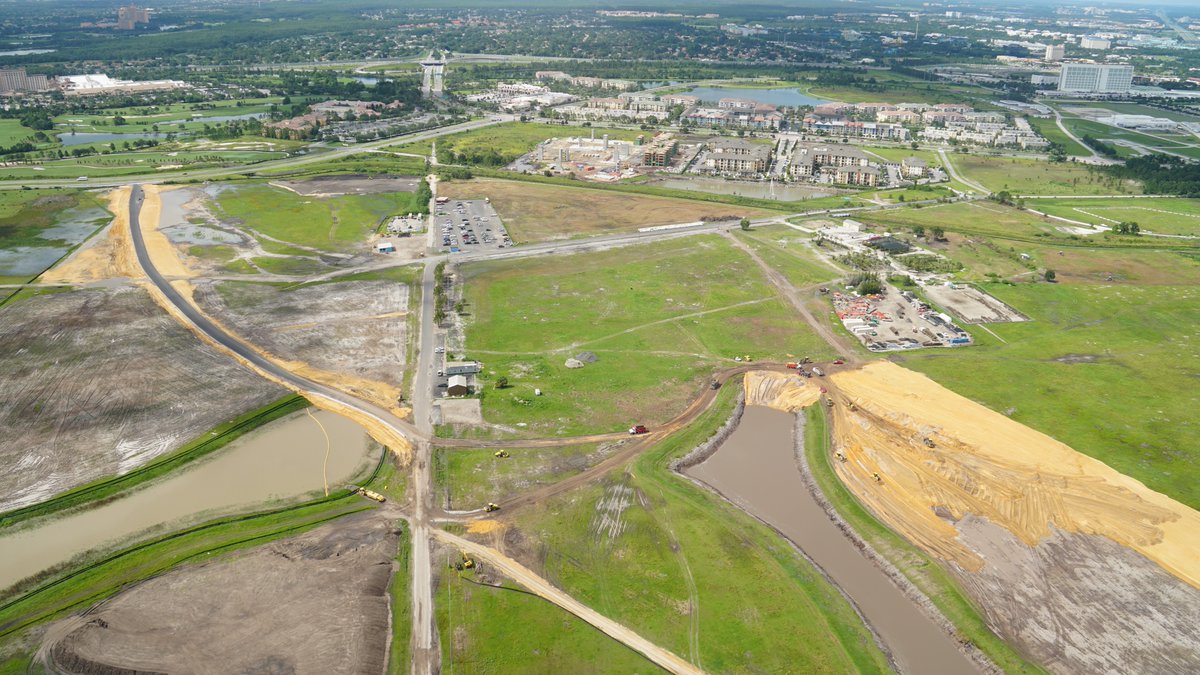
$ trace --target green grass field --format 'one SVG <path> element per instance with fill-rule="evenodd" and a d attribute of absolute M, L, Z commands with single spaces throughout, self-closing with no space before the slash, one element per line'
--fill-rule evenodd
<path fill-rule="evenodd" d="M 961 395 L 981 402 L 1098 459 L 1193 508 L 1200 508 L 1200 457 L 1190 450 L 1200 445 L 1200 426 L 1192 423 L 1200 398 L 1194 382 L 1200 363 L 1195 346 L 1195 327 L 1200 320 L 1200 293 L 1196 286 L 1197 261 L 1177 254 L 1163 254 L 1156 266 L 1192 271 L 1189 285 L 1153 286 L 1125 284 L 986 284 L 985 290 L 1034 319 L 1030 322 L 989 326 L 1006 344 L 986 334 L 976 333 L 978 346 L 963 350 L 914 353 L 907 356 L 905 366 L 924 372 Z"/>
<path fill-rule="evenodd" d="M 743 239 L 768 265 L 782 273 L 795 286 L 799 288 L 820 283 L 826 283 L 841 276 L 843 272 L 826 264 L 816 257 L 807 244 L 812 240 L 807 234 L 782 225 L 770 225 L 754 228 L 747 232 L 738 231 L 734 235 Z"/>
<path fill-rule="evenodd" d="M 489 575 L 485 584 L 475 580 L 480 577 L 473 571 L 457 572 L 450 570 L 443 574 L 435 601 L 438 628 L 441 638 L 443 672 L 486 673 L 580 673 L 584 672 L 657 673 L 662 671 L 643 657 L 581 620 L 539 597 L 529 594 L 512 582 Z"/>
<path fill-rule="evenodd" d="M 268 236 L 291 243 L 329 251 L 351 251 L 360 249 L 386 216 L 412 212 L 423 206 L 416 203 L 416 193 L 397 193 L 327 197 L 303 196 L 284 189 L 263 185 L 245 185 L 221 192 L 214 201 L 222 215 L 235 219 Z"/>
<path fill-rule="evenodd" d="M 955 167 L 965 178 L 976 181 L 994 192 L 1007 190 L 1015 195 L 1035 194 L 1058 195 L 1141 194 L 1140 186 L 1112 178 L 1101 170 L 1091 166 L 1071 163 L 1056 163 L 1034 160 L 994 157 L 970 154 L 954 154 L 953 161 Z"/>
<path fill-rule="evenodd" d="M 1200 236 L 1200 199 L 1162 198 L 1127 200 L 1085 199 L 1030 200 L 1028 206 L 1037 210 L 1073 220 L 1100 225 L 1111 226 L 1121 222 L 1136 222 L 1145 230 L 1158 233 Z"/>
<path fill-rule="evenodd" d="M 1089 149 L 1074 140 L 1060 129 L 1054 118 L 1040 118 L 1030 116 L 1026 118 L 1030 125 L 1049 141 L 1061 145 L 1067 155 L 1074 156 L 1088 157 L 1092 154 Z"/>
<path fill-rule="evenodd" d="M 434 462 L 435 479 L 439 487 L 447 492 L 448 509 L 469 510 L 489 502 L 501 502 L 522 491 L 559 481 L 584 470 L 616 451 L 619 445 L 609 443 L 602 448 L 597 444 L 544 448 L 510 449 L 508 457 L 495 457 L 495 449 L 454 449 L 440 448 L 435 451 Z"/>
<path fill-rule="evenodd" d="M 68 113 L 55 117 L 56 133 L 68 133 L 73 129 L 81 133 L 86 132 L 117 133 L 151 133 L 156 125 L 161 133 L 201 130 L 205 124 L 215 125 L 222 122 L 211 122 L 211 118 L 218 118 L 266 113 L 270 111 L 272 103 L 278 104 L 283 97 L 218 101 L 201 104 L 175 104 L 159 106 L 143 106 L 110 109 L 91 114 Z M 125 124 L 119 126 L 114 122 L 117 116 L 125 118 Z"/>
<path fill-rule="evenodd" d="M 635 422 L 662 423 L 680 412 L 714 370 L 731 364 L 734 356 L 749 355 L 757 359 L 785 359 L 787 353 L 825 354 L 829 351 L 785 306 L 753 261 L 717 236 L 701 236 L 593 253 L 525 260 L 478 263 L 464 267 L 467 311 L 467 357 L 485 361 L 485 388 L 495 377 L 506 376 L 513 387 L 504 390 L 484 389 L 482 405 L 486 421 L 510 426 L 525 422 L 524 432 L 543 435 L 574 434 L 620 430 Z M 600 360 L 580 369 L 566 369 L 564 361 L 585 350 L 594 352 Z M 535 386 L 544 390 L 545 396 L 532 396 Z"/>
<path fill-rule="evenodd" d="M 721 391 L 717 404 L 694 423 L 641 457 L 629 472 L 610 474 L 605 481 L 553 499 L 542 507 L 514 516 L 527 550 L 536 552 L 541 573 L 574 597 L 711 672 L 881 672 L 888 666 L 845 599 L 777 534 L 714 495 L 669 473 L 666 461 L 692 449 L 728 417 L 738 385 L 734 382 Z"/>
<path fill-rule="evenodd" d="M 35 131 L 20 124 L 18 119 L 4 118 L 0 120 L 0 147 L 8 147 L 25 140 L 30 140 Z"/>

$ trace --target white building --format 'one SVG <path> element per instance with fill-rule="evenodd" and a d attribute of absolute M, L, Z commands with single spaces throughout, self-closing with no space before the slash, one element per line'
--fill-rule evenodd
<path fill-rule="evenodd" d="M 1046 47 L 1044 60 L 1049 61 L 1061 61 L 1065 55 L 1065 45 L 1049 45 Z"/>
<path fill-rule="evenodd" d="M 1065 63 L 1061 66 L 1058 91 L 1084 93 L 1124 93 L 1130 90 L 1134 73 L 1133 67 L 1128 65 L 1113 65 L 1082 63 Z"/>
<path fill-rule="evenodd" d="M 1105 50 L 1109 49 L 1111 45 L 1111 41 L 1104 38 L 1089 36 L 1083 36 L 1080 41 L 1080 46 L 1085 49 L 1101 50 Z"/>

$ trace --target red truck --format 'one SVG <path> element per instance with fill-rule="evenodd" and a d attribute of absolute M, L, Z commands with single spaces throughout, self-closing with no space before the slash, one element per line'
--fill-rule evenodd
<path fill-rule="evenodd" d="M 636 435 L 648 433 L 649 431 L 647 427 L 643 425 L 635 425 L 629 429 L 629 435 Z"/>

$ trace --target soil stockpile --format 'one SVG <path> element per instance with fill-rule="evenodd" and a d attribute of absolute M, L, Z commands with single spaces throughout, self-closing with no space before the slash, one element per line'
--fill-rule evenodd
<path fill-rule="evenodd" d="M 875 362 L 860 369 L 834 373 L 834 442 L 847 460 L 834 463 L 839 477 L 881 520 L 937 558 L 946 561 L 984 611 L 994 630 L 1042 663 L 1060 672 L 1195 672 L 1200 665 L 1200 514 L 1056 440 L 953 393 L 922 375 L 886 362 Z"/>
<path fill-rule="evenodd" d="M 89 612 L 51 626 L 40 654 L 52 671 L 72 673 L 152 672 L 169 673 L 378 673 L 384 670 L 390 637 L 388 585 L 394 570 L 398 539 L 392 525 L 375 514 L 362 514 L 333 522 L 302 535 L 197 566 L 178 569 L 126 591 Z"/>
<path fill-rule="evenodd" d="M 0 311 L 0 451 L 0 511 L 30 504 L 103 476 L 122 474 L 178 447 L 224 421 L 283 396 L 286 392 L 239 366 L 236 362 L 208 347 L 159 309 L 144 290 L 136 288 L 96 289 L 38 296 L 10 304 Z"/>

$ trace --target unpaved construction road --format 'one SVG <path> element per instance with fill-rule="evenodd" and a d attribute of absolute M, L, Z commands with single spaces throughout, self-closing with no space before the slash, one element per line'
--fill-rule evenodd
<path fill-rule="evenodd" d="M 179 568 L 143 583 L 88 611 L 51 626 L 38 655 L 52 673 L 379 673 L 385 670 L 391 637 L 388 586 L 395 569 L 397 530 L 376 512 L 348 516 L 294 538 L 279 541 L 245 552 L 232 554 L 198 565 Z"/>

